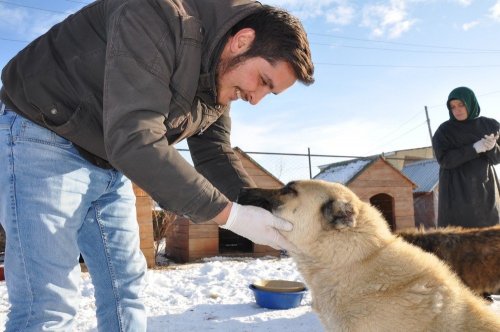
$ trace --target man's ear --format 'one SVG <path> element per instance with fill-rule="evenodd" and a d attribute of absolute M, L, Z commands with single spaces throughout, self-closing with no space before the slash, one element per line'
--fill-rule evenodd
<path fill-rule="evenodd" d="M 235 35 L 231 37 L 230 43 L 230 47 L 231 51 L 234 55 L 238 55 L 242 54 L 248 50 L 252 44 L 255 38 L 255 30 L 248 28 L 244 28 L 239 30 Z"/>

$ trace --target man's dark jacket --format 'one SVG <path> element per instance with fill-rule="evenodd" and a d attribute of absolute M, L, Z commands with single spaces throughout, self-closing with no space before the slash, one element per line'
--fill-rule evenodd
<path fill-rule="evenodd" d="M 240 187 L 253 184 L 231 149 L 229 107 L 216 104 L 216 65 L 230 29 L 236 23 L 260 7 L 259 3 L 248 0 L 101 0 L 90 4 L 68 18 L 31 43 L 10 61 L 2 71 L 2 100 L 20 114 L 70 140 L 78 147 L 84 157 L 98 166 L 116 168 L 147 192 L 164 208 L 189 217 L 195 221 L 204 221 L 212 218 L 220 212 L 230 199 L 234 199 Z M 186 137 L 196 169 L 182 158 L 173 145 Z"/>

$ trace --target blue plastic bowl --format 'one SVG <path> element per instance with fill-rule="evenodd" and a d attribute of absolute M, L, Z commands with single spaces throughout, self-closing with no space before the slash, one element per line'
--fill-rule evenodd
<path fill-rule="evenodd" d="M 307 290 L 305 289 L 301 291 L 293 292 L 276 292 L 264 290 L 257 288 L 252 283 L 249 287 L 254 293 L 255 299 L 257 304 L 261 307 L 272 309 L 287 309 L 294 308 L 300 305 L 302 299 L 304 294 Z"/>

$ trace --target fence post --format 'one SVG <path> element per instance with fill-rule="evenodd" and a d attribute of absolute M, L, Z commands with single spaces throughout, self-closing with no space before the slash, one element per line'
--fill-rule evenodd
<path fill-rule="evenodd" d="M 312 173 L 311 160 L 311 156 L 310 149 L 308 146 L 308 157 L 309 167 L 309 171 L 310 179 L 312 179 Z"/>

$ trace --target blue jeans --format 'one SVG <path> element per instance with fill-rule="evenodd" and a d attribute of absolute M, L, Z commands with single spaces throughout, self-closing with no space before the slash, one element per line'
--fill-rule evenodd
<path fill-rule="evenodd" d="M 71 142 L 7 109 L 0 102 L 0 220 L 6 232 L 5 273 L 9 299 L 11 305 L 5 331 L 70 331 L 78 308 L 80 272 L 79 255 L 82 254 L 94 284 L 98 327 L 99 331 L 145 331 L 147 319 L 144 306 L 140 300 L 139 295 L 146 269 L 146 263 L 139 244 L 139 231 L 136 219 L 135 198 L 130 180 L 118 171 L 99 168 L 82 158 Z"/>

